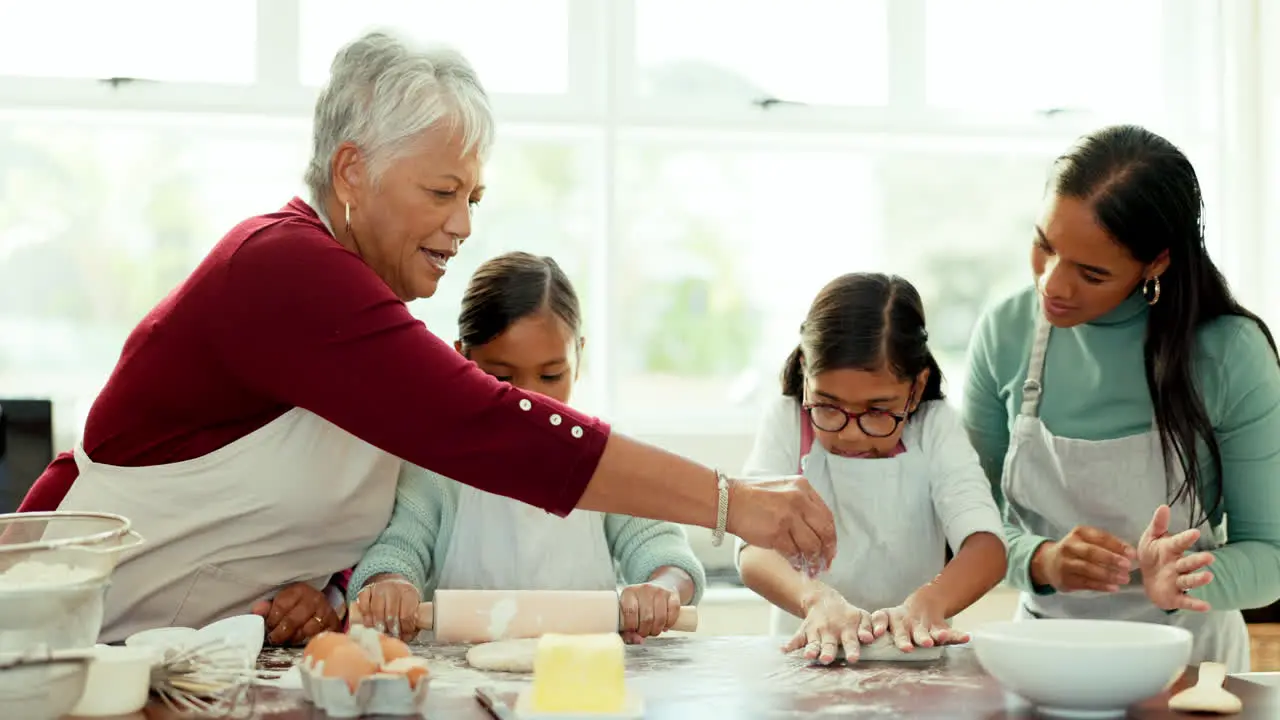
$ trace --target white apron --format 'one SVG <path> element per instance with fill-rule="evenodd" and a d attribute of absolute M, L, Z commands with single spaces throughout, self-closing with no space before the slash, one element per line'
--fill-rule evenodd
<path fill-rule="evenodd" d="M 200 458 L 150 467 L 120 467 L 94 463 L 77 443 L 75 458 L 80 474 L 58 509 L 114 512 L 129 518 L 146 542 L 122 555 L 108 591 L 100 642 L 115 642 L 143 629 L 168 626 L 198 627 L 229 616 L 248 613 L 254 602 L 272 597 L 283 586 L 300 581 L 322 590 L 333 574 L 354 565 L 387 524 L 393 507 L 400 460 L 301 408 L 295 408 L 260 429 Z"/>
<path fill-rule="evenodd" d="M 908 423 L 901 437 L 906 450 L 889 458 L 848 458 L 830 454 L 816 441 L 802 460 L 803 474 L 834 514 L 838 549 L 832 567 L 816 578 L 838 591 L 848 602 L 869 612 L 898 605 L 909 595 L 942 571 L 945 561 L 946 537 L 935 512 L 930 487 L 927 457 L 920 451 L 923 423 Z M 802 620 L 775 606 L 771 608 L 771 634 L 791 636 L 799 629 Z M 801 423 L 810 422 L 804 415 Z"/>
<path fill-rule="evenodd" d="M 437 587 L 442 589 L 525 590 L 617 590 L 617 570 L 604 533 L 604 515 L 595 511 L 575 510 L 562 518 L 525 503 L 463 485 L 445 560 L 440 571 Z"/>
<path fill-rule="evenodd" d="M 1002 474 L 1002 486 L 1011 520 L 1025 531 L 1057 540 L 1077 525 L 1092 525 L 1136 547 L 1156 508 L 1170 497 L 1158 430 L 1118 439 L 1094 441 L 1055 437 L 1037 416 L 1044 385 L 1044 364 L 1052 326 L 1038 312 L 1035 341 L 1031 351 L 1020 414 L 1015 419 Z M 1178 625 L 1195 634 L 1192 662 L 1215 661 L 1226 665 L 1230 674 L 1250 670 L 1250 650 L 1246 626 L 1240 611 L 1187 612 L 1167 613 L 1152 604 L 1144 592 L 1140 572 L 1135 571 L 1129 584 L 1114 593 L 1087 591 L 1043 595 L 1023 592 L 1017 618 L 1083 618 L 1137 621 Z M 1185 499 L 1171 505 L 1170 534 L 1189 529 L 1190 507 Z M 1196 550 L 1212 550 L 1222 543 L 1205 522 Z M 1175 488 L 1184 477 L 1176 461 L 1172 466 Z"/>

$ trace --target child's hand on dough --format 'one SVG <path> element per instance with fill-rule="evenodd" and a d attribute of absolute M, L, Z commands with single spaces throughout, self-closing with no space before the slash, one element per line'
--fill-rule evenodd
<path fill-rule="evenodd" d="M 921 589 L 907 598 L 901 605 L 876 611 L 872 617 L 874 635 L 880 638 L 887 630 L 892 636 L 895 644 L 903 653 L 908 653 L 917 647 L 930 648 L 935 646 L 968 642 L 968 634 L 953 630 L 947 622 L 941 601 L 925 589 Z"/>
<path fill-rule="evenodd" d="M 844 648 L 846 661 L 852 664 L 859 659 L 861 645 L 871 643 L 874 639 L 872 628 L 872 614 L 847 602 L 837 591 L 815 580 L 802 603 L 806 616 L 799 630 L 782 649 L 787 653 L 804 648 L 804 658 L 826 664 L 833 662 L 840 647 Z"/>

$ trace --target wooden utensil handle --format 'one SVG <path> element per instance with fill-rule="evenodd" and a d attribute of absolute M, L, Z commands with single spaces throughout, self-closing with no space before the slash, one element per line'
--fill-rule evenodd
<path fill-rule="evenodd" d="M 676 621 L 670 630 L 685 632 L 693 632 L 697 630 L 699 620 L 698 617 L 698 610 L 696 606 L 681 606 Z M 620 629 L 622 625 L 622 619 L 620 614 L 619 621 Z"/>
<path fill-rule="evenodd" d="M 431 601 L 418 604 L 417 613 L 418 630 L 429 630 L 433 629 L 434 619 L 434 613 Z M 349 608 L 350 621 L 351 625 L 366 625 L 358 605 L 352 604 Z"/>
<path fill-rule="evenodd" d="M 1222 687 L 1224 683 L 1226 675 L 1226 665 L 1215 662 L 1202 662 L 1199 666 L 1197 684 L 1199 686 Z"/>
<path fill-rule="evenodd" d="M 693 632 L 697 630 L 698 624 L 698 610 L 696 606 L 682 606 L 676 621 L 671 630 L 686 632 Z"/>

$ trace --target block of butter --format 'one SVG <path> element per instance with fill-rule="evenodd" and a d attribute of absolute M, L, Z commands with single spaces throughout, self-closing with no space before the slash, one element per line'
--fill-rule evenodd
<path fill-rule="evenodd" d="M 558 634 L 544 634 L 538 642 L 534 662 L 534 674 L 531 692 L 532 710 L 537 713 L 616 714 L 623 712 L 627 697 L 624 675 L 625 649 L 621 637 L 616 633 L 574 635 Z"/>

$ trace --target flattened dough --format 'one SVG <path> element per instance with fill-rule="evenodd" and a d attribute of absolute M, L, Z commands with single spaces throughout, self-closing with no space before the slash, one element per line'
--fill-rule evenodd
<path fill-rule="evenodd" d="M 532 673 L 538 641 L 537 637 L 526 639 L 505 640 L 479 644 L 472 647 L 466 652 L 466 659 L 469 665 L 480 670 L 520 673 Z"/>
<path fill-rule="evenodd" d="M 903 653 L 894 643 L 891 635 L 886 633 L 869 645 L 862 646 L 858 662 L 879 662 L 883 661 L 898 662 L 924 662 L 935 661 L 941 658 L 944 652 L 944 647 L 940 646 L 929 648 L 916 647 L 911 653 Z M 837 653 L 837 660 L 845 660 L 844 648 L 840 647 Z"/>

